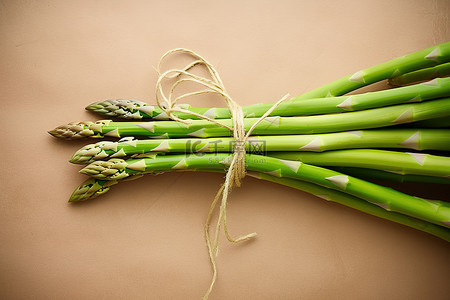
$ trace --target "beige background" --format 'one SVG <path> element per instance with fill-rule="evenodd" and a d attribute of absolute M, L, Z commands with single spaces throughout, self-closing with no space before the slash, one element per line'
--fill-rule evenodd
<path fill-rule="evenodd" d="M 82 109 L 91 102 L 113 98 L 132 98 L 154 103 L 155 65 L 161 54 L 174 47 L 186 47 L 199 52 L 218 68 L 231 95 L 242 104 L 273 101 L 288 93 L 297 95 L 363 68 L 450 40 L 449 1 L 180 1 L 46 1 L 0 0 L 0 73 L 1 101 L 0 298 L 7 299 L 199 299 L 208 287 L 211 274 L 202 232 L 208 207 L 223 177 L 219 174 L 191 173 L 154 176 L 122 184 L 94 201 L 72 205 L 66 202 L 75 187 L 86 178 L 68 160 L 74 151 L 88 142 L 63 142 L 50 137 L 46 131 L 66 122 L 98 118 Z M 248 178 L 231 196 L 228 216 L 231 232 L 236 235 L 256 231 L 260 235 L 248 244 L 233 245 L 223 242 L 218 260 L 219 279 L 210 299 L 444 299 L 450 293 L 450 244 L 426 234 L 331 203 L 296 190 Z M 448 199 L 449 189 L 409 185 L 408 191 L 435 198 Z M 199 106 L 224 105 L 218 101 L 205 97 L 192 104 Z"/>

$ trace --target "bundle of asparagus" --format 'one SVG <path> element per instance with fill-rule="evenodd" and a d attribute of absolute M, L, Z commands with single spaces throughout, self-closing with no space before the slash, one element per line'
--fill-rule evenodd
<path fill-rule="evenodd" d="M 174 71 L 177 76 L 189 75 L 187 79 L 179 79 L 170 90 L 170 97 L 177 85 L 190 80 L 202 84 L 206 90 L 185 94 L 162 106 L 158 98 L 158 92 L 162 93 L 161 85 L 157 86 L 157 107 L 131 99 L 108 100 L 94 103 L 85 108 L 101 115 L 129 121 L 102 120 L 70 123 L 56 128 L 49 133 L 65 140 L 88 138 L 121 138 L 117 141 L 103 140 L 77 150 L 70 161 L 79 164 L 89 164 L 80 171 L 91 177 L 73 192 L 69 202 L 84 201 L 102 195 L 119 182 L 138 178 L 145 174 L 156 174 L 173 171 L 194 170 L 213 172 L 226 172 L 233 169 L 237 152 L 250 176 L 303 190 L 330 201 L 334 201 L 367 213 L 427 232 L 450 242 L 450 202 L 429 200 L 405 194 L 388 187 L 370 182 L 370 178 L 398 181 L 450 184 L 450 78 L 440 78 L 450 73 L 450 42 L 448 42 L 362 70 L 290 100 L 236 108 L 232 105 L 217 73 L 207 61 L 191 51 L 185 51 L 198 59 L 183 69 Z M 220 93 L 226 100 L 230 107 L 197 108 L 175 102 L 188 96 L 211 92 Z M 386 78 L 397 87 L 392 89 L 351 95 L 344 94 Z M 207 243 L 214 272 L 213 281 L 206 296 L 210 293 L 217 274 L 212 251 L 217 248 L 217 234 L 214 249 L 209 238 L 208 228 L 211 213 L 218 199 L 214 199 L 207 221 L 206 231 Z M 189 69 L 200 64 L 207 68 L 213 80 L 209 80 L 187 73 Z M 228 195 L 227 180 L 219 192 Z M 236 131 L 248 131 L 244 138 L 240 138 Z M 161 75 L 158 84 L 163 80 L 169 71 Z"/>
<path fill-rule="evenodd" d="M 399 181 L 413 181 L 450 184 L 450 158 L 447 154 L 450 149 L 450 78 L 438 78 L 448 74 L 450 58 L 450 42 L 448 42 L 398 58 L 376 66 L 362 70 L 302 95 L 280 103 L 270 114 L 254 127 L 252 136 L 241 147 L 246 149 L 245 162 L 250 176 L 305 190 L 327 200 L 332 200 L 368 213 L 428 232 L 450 242 L 450 203 L 411 196 L 368 181 L 371 177 Z M 70 161 L 79 164 L 90 164 L 80 171 L 92 177 L 73 191 L 70 201 L 75 202 L 91 199 L 107 192 L 111 186 L 125 180 L 136 179 L 144 174 L 186 170 L 225 172 L 230 164 L 231 153 L 236 150 L 236 142 L 228 128 L 233 127 L 232 114 L 229 108 L 200 108 L 179 104 L 180 110 L 170 113 L 182 122 L 173 121 L 163 107 L 150 105 L 140 101 L 127 99 L 101 101 L 89 105 L 85 108 L 104 116 L 137 121 L 123 121 L 103 120 L 92 122 L 78 122 L 60 126 L 49 132 L 54 136 L 63 139 L 98 138 L 109 137 L 121 139 L 117 141 L 103 140 L 77 150 Z M 274 105 L 272 102 L 242 107 L 246 131 Z M 348 95 L 343 94 L 384 79 L 399 87 L 380 91 Z M 217 121 L 202 120 L 202 116 Z M 199 62 L 193 62 L 186 70 Z"/>

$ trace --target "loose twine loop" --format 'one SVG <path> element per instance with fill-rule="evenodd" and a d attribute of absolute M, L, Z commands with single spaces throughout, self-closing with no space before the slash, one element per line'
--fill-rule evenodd
<path fill-rule="evenodd" d="M 242 179 L 246 176 L 246 168 L 245 161 L 246 153 L 245 146 L 248 139 L 255 127 L 268 116 L 272 113 L 275 108 L 282 102 L 288 99 L 289 94 L 286 95 L 277 102 L 245 132 L 244 121 L 244 117 L 242 109 L 230 96 L 227 92 L 221 79 L 216 69 L 205 59 L 193 51 L 183 48 L 178 48 L 166 52 L 161 58 L 158 64 L 157 71 L 159 75 L 156 85 L 156 101 L 158 106 L 167 114 L 170 119 L 181 122 L 185 124 L 190 124 L 189 120 L 181 119 L 174 114 L 174 112 L 186 113 L 211 122 L 219 126 L 224 127 L 233 132 L 234 142 L 234 146 L 232 158 L 226 174 L 225 181 L 220 188 L 211 204 L 206 221 L 204 230 L 206 243 L 213 272 L 212 281 L 203 299 L 207 299 L 215 283 L 217 276 L 217 268 L 215 258 L 218 254 L 218 246 L 220 229 L 222 224 L 228 241 L 236 243 L 250 239 L 256 236 L 256 233 L 251 233 L 235 239 L 230 236 L 227 225 L 226 214 L 227 200 L 229 194 L 234 186 L 240 187 Z M 233 127 L 230 127 L 218 121 L 208 117 L 185 109 L 176 103 L 180 100 L 189 97 L 208 93 L 213 93 L 221 95 L 225 101 L 230 111 Z M 164 60 L 170 55 L 175 53 L 182 53 L 187 54 L 193 57 L 194 61 L 188 64 L 183 69 L 169 69 L 161 74 L 161 66 Z M 192 82 L 204 87 L 205 89 L 183 94 L 174 98 L 174 93 L 177 87 L 186 82 Z M 212 241 L 209 231 L 211 220 L 219 199 L 221 199 L 219 210 L 219 214 L 214 233 L 214 240 Z M 205 67 L 210 77 L 210 79 L 194 74 L 189 70 L 198 65 Z M 170 87 L 168 96 L 164 93 L 163 84 L 165 79 L 173 79 L 177 79 Z"/>

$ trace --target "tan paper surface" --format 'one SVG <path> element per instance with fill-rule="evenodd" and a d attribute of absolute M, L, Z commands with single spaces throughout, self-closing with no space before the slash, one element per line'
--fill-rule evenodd
<path fill-rule="evenodd" d="M 154 103 L 155 67 L 160 55 L 171 48 L 184 47 L 197 51 L 217 67 L 230 94 L 242 105 L 274 101 L 286 94 L 297 95 L 361 69 L 450 39 L 449 1 L 150 1 L 0 1 L 1 178 L 0 185 L 0 299 L 199 299 L 207 289 L 211 274 L 202 230 L 209 206 L 224 175 L 188 172 L 152 176 L 121 184 L 94 201 L 72 205 L 67 203 L 70 194 L 86 177 L 76 172 L 81 168 L 68 162 L 72 152 L 91 141 L 66 142 L 53 139 L 46 131 L 70 121 L 102 119 L 84 110 L 85 106 L 95 101 L 117 98 L 131 98 Z M 218 259 L 219 277 L 210 299 L 449 299 L 450 245 L 438 238 L 331 203 L 299 191 L 247 177 L 242 187 L 234 190 L 229 199 L 228 217 L 230 230 L 234 236 L 256 231 L 259 237 L 241 245 L 231 245 L 223 238 Z M 431 188 L 422 185 L 402 186 L 406 191 L 427 197 L 445 199 L 450 194 L 449 187 Z M 201 97 L 190 104 L 198 106 L 224 106 L 217 98 Z"/>

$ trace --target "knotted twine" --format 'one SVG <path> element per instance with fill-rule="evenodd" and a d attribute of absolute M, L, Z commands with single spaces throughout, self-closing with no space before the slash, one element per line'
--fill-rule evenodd
<path fill-rule="evenodd" d="M 226 174 L 225 181 L 220 188 L 211 204 L 206 221 L 204 231 L 206 243 L 213 272 L 211 283 L 203 299 L 207 299 L 215 283 L 217 276 L 217 268 L 215 258 L 218 254 L 218 249 L 219 236 L 221 225 L 223 225 L 225 235 L 230 242 L 236 243 L 250 239 L 256 236 L 256 233 L 251 233 L 235 239 L 230 236 L 227 225 L 226 214 L 227 200 L 229 194 L 234 186 L 240 187 L 242 179 L 246 176 L 246 167 L 245 163 L 246 151 L 246 143 L 254 128 L 268 116 L 272 113 L 275 108 L 282 102 L 288 99 L 289 95 L 287 94 L 277 102 L 268 110 L 245 133 L 244 120 L 244 115 L 241 106 L 236 103 L 227 92 L 221 79 L 216 69 L 205 59 L 193 51 L 183 48 L 179 48 L 167 51 L 161 58 L 158 64 L 157 71 L 159 75 L 156 85 L 156 101 L 158 106 L 171 119 L 186 124 L 190 124 L 190 120 L 181 119 L 174 114 L 174 112 L 186 113 L 208 121 L 220 126 L 228 129 L 233 132 L 234 144 L 233 155 Z M 189 97 L 209 93 L 213 93 L 221 95 L 230 110 L 233 127 L 230 127 L 207 116 L 190 111 L 184 108 L 181 104 L 176 103 L 180 100 Z M 169 69 L 161 74 L 161 66 L 166 57 L 177 52 L 187 54 L 193 57 L 195 60 L 188 64 L 183 69 Z M 204 87 L 205 89 L 183 94 L 174 98 L 174 92 L 179 85 L 187 82 L 192 82 Z M 221 197 L 219 214 L 214 233 L 214 240 L 212 243 L 209 231 L 211 220 L 218 202 Z M 210 79 L 194 74 L 189 70 L 198 65 L 204 66 L 210 77 Z M 164 93 L 163 84 L 164 79 L 177 79 L 170 88 L 168 96 Z"/>

